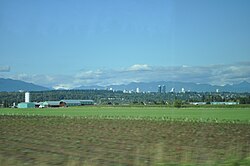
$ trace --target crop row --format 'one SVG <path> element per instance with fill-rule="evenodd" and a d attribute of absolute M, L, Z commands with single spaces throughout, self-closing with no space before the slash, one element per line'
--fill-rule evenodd
<path fill-rule="evenodd" d="M 203 117 L 197 118 L 184 117 L 182 118 L 175 118 L 167 116 L 161 116 L 163 117 L 155 116 L 129 116 L 120 115 L 122 116 L 114 115 L 115 116 L 109 115 L 98 115 L 78 116 L 73 116 L 62 114 L 64 115 L 54 115 L 54 117 L 68 118 L 71 119 L 100 119 L 119 120 L 129 120 L 152 121 L 157 121 L 176 122 L 182 122 L 201 123 L 233 123 L 231 124 L 239 123 L 250 124 L 250 119 L 248 120 L 231 119 L 207 118 L 201 118 Z M 0 116 L 13 116 L 36 117 L 40 117 L 45 115 L 30 113 L 2 113 Z"/>

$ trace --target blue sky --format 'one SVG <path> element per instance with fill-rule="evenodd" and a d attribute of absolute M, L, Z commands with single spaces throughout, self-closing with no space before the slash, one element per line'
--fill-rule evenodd
<path fill-rule="evenodd" d="M 95 84 L 102 85 L 128 83 L 134 81 L 182 81 L 217 84 L 221 85 L 236 83 L 243 81 L 250 81 L 250 30 L 250 0 L 244 0 L 113 0 L 0 0 L 0 77 L 18 79 L 46 86 L 55 87 L 73 88 L 82 85 L 91 85 Z"/>

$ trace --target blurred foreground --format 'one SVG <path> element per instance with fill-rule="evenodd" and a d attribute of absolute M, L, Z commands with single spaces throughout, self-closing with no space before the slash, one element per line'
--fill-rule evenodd
<path fill-rule="evenodd" d="M 120 120 L 92 119 L 65 117 L 17 116 L 0 116 L 0 165 L 101 165 L 197 165 L 250 165 L 250 125 L 246 124 L 218 123 L 178 122 L 155 121 L 143 120 Z"/>

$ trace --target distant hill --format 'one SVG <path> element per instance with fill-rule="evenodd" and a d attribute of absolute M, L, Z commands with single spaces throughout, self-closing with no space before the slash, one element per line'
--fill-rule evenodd
<path fill-rule="evenodd" d="M 116 85 L 112 85 L 104 87 L 105 86 L 82 86 L 74 89 L 108 89 L 112 88 L 114 90 L 122 90 L 135 91 L 137 87 L 138 88 L 142 91 L 146 92 L 150 91 L 151 92 L 157 92 L 158 88 L 158 85 L 165 85 L 166 87 L 166 92 L 169 92 L 173 87 L 175 90 L 175 92 L 179 92 L 183 87 L 185 91 L 202 92 L 215 92 L 217 88 L 220 92 L 250 92 L 250 83 L 249 83 L 245 81 L 238 84 L 219 86 L 207 84 L 202 84 L 183 82 L 161 81 L 157 81 L 159 82 L 133 82 L 128 84 Z M 9 92 L 22 90 L 25 91 L 42 91 L 49 90 L 51 89 L 45 87 L 22 81 L 17 80 L 0 78 L 0 91 L 4 91 Z"/>
<path fill-rule="evenodd" d="M 9 79 L 0 78 L 0 91 L 10 92 L 22 90 L 25 91 L 40 91 L 49 90 L 49 88 L 44 87 L 30 83 L 29 83 L 22 81 L 17 80 Z"/>
<path fill-rule="evenodd" d="M 114 90 L 131 90 L 135 91 L 137 87 L 138 88 L 142 91 L 146 92 L 150 91 L 151 92 L 157 92 L 158 89 L 158 85 L 165 85 L 166 87 L 166 92 L 169 92 L 173 87 L 175 90 L 175 92 L 179 92 L 183 87 L 185 91 L 202 92 L 215 92 L 218 88 L 219 92 L 250 92 L 250 83 L 246 82 L 243 82 L 238 84 L 221 86 L 206 84 L 189 83 L 185 82 L 180 82 L 164 81 L 160 81 L 158 82 L 133 82 L 128 84 L 116 85 L 111 85 L 106 87 L 96 86 L 83 86 L 76 89 L 108 89 L 112 88 Z"/>

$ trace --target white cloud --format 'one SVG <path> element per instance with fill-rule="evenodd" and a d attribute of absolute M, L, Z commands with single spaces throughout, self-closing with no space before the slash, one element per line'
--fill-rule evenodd
<path fill-rule="evenodd" d="M 208 83 L 212 84 L 221 85 L 232 83 L 238 83 L 245 80 L 250 82 L 250 66 L 246 63 L 236 63 L 238 64 L 224 65 L 220 65 L 198 66 L 181 66 L 161 67 L 157 66 L 141 65 L 136 64 L 126 69 L 122 70 L 101 70 L 88 72 L 80 79 L 79 83 L 102 85 L 121 84 L 126 84 L 132 82 L 139 82 L 162 81 L 172 81 Z"/>
<path fill-rule="evenodd" d="M 48 87 L 53 87 L 56 89 L 71 89 L 77 87 L 84 86 L 97 85 L 102 86 L 123 84 L 127 84 L 131 82 L 140 82 L 163 81 L 179 81 L 184 82 L 205 83 L 209 83 L 215 85 L 222 85 L 243 82 L 241 81 L 246 81 L 250 82 L 250 63 L 238 63 L 226 65 L 219 65 L 197 66 L 166 66 L 161 67 L 157 66 L 141 65 L 136 64 L 127 68 L 119 69 L 113 69 L 83 70 L 76 73 L 72 75 L 31 75 L 23 73 L 8 77 L 11 78 L 21 80 L 29 82 Z"/>
<path fill-rule="evenodd" d="M 150 66 L 146 64 L 137 64 L 130 66 L 128 69 L 128 71 L 146 71 L 151 70 Z"/>
<path fill-rule="evenodd" d="M 21 80 L 27 82 L 32 83 L 43 86 L 48 87 L 53 87 L 58 85 L 71 84 L 73 84 L 72 83 L 74 79 L 72 76 L 64 75 L 51 75 L 35 74 L 19 73 L 21 74 L 13 75 L 5 78 L 17 79 L 15 80 Z"/>
<path fill-rule="evenodd" d="M 75 78 L 82 79 L 86 79 L 97 78 L 101 76 L 101 74 L 102 74 L 104 73 L 100 70 L 92 71 L 93 70 L 89 70 L 87 71 L 82 71 L 76 74 L 75 77 Z"/>
<path fill-rule="evenodd" d="M 10 72 L 10 66 L 0 66 L 0 72 Z"/>
<path fill-rule="evenodd" d="M 70 84 L 60 84 L 53 86 L 53 89 L 60 90 L 58 89 L 63 89 L 67 90 L 75 88 L 75 87 Z"/>

